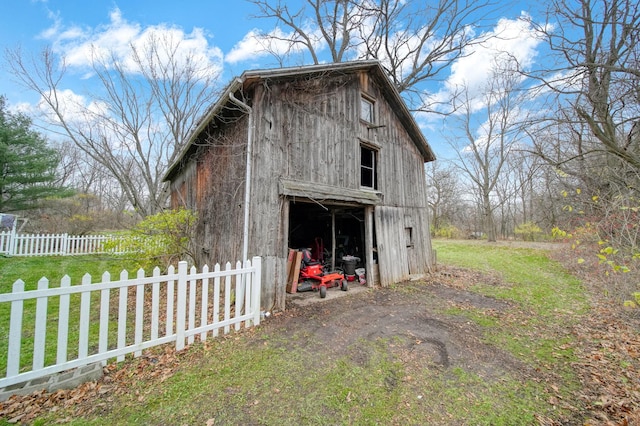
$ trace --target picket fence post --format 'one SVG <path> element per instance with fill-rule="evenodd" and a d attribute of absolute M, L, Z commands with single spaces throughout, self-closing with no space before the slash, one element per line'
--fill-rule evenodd
<path fill-rule="evenodd" d="M 260 304 L 261 298 L 261 257 L 257 256 L 252 258 L 252 265 L 254 269 L 254 274 L 252 281 L 252 296 L 253 322 L 256 327 L 260 324 L 261 316 L 261 308 Z"/>
<path fill-rule="evenodd" d="M 173 334 L 174 318 L 174 289 L 175 281 L 170 279 L 167 283 L 167 295 L 166 318 L 166 322 L 165 335 L 169 336 Z M 168 269 L 168 275 L 175 275 L 175 267 L 171 264 Z"/>
<path fill-rule="evenodd" d="M 224 308 L 224 321 L 228 321 L 231 316 L 230 311 L 231 313 L 231 292 L 232 276 L 230 272 L 231 270 L 231 263 L 226 261 L 225 267 L 225 271 L 227 271 L 230 273 L 225 274 L 224 281 L 224 293 L 225 297 Z M 228 334 L 230 330 L 230 326 L 225 324 L 224 329 L 224 334 Z"/>
<path fill-rule="evenodd" d="M 69 241 L 69 237 L 68 233 L 63 233 L 62 236 L 61 241 L 59 247 L 60 253 L 58 254 L 65 256 L 69 253 L 69 245 L 70 247 Z"/>
<path fill-rule="evenodd" d="M 33 370 L 41 369 L 44 367 L 44 363 L 46 336 L 47 317 L 48 297 L 41 297 L 36 299 L 36 318 L 34 335 L 33 354 L 32 362 Z M 43 277 L 38 282 L 37 290 L 47 290 L 49 283 L 48 279 Z"/>
<path fill-rule="evenodd" d="M 82 288 L 87 290 L 80 292 L 80 312 L 78 346 L 78 358 L 81 359 L 88 357 L 89 341 L 90 310 L 91 298 L 91 286 L 92 278 L 90 274 L 85 273 L 82 278 L 81 284 Z"/>
<path fill-rule="evenodd" d="M 240 275 L 236 275 L 235 284 L 235 316 L 236 318 L 240 316 L 242 312 L 243 303 L 244 295 L 244 287 L 246 274 L 242 274 Z M 236 270 L 242 269 L 243 265 L 240 261 L 237 261 L 235 266 Z M 238 331 L 240 330 L 240 323 L 236 322 L 234 326 L 235 330 Z"/>
<path fill-rule="evenodd" d="M 9 333 L 9 339 L 7 363 L 7 376 L 13 376 L 18 374 L 20 369 L 20 355 L 22 331 L 22 324 L 24 304 L 24 300 L 16 300 L 11 302 L 10 326 Z M 25 283 L 21 280 L 17 280 L 13 285 L 12 293 L 19 293 L 24 292 Z"/>
<path fill-rule="evenodd" d="M 217 275 L 214 279 L 214 287 L 213 292 L 214 290 L 213 305 L 213 322 L 215 323 L 219 322 L 220 318 L 219 316 L 220 312 L 220 276 Z M 214 272 L 220 272 L 220 264 L 216 263 L 214 267 Z M 219 335 L 219 328 L 215 328 L 213 331 L 213 336 L 216 337 Z"/>
<path fill-rule="evenodd" d="M 109 319 L 110 291 L 110 289 L 102 289 L 100 293 L 100 304 L 99 337 L 99 353 L 105 353 L 108 349 L 108 341 Z M 105 271 L 102 276 L 102 283 L 109 283 L 111 280 L 111 276 L 109 272 Z M 106 359 L 101 363 L 104 367 L 106 364 Z"/>
<path fill-rule="evenodd" d="M 178 264 L 178 288 L 177 301 L 176 324 L 176 350 L 179 351 L 185 348 L 185 333 L 186 307 L 187 277 L 187 261 L 180 261 Z"/>
<path fill-rule="evenodd" d="M 67 361 L 67 349 L 69 333 L 68 333 L 70 302 L 70 294 L 64 294 L 60 296 L 59 303 L 58 326 L 58 333 L 57 354 L 56 358 L 59 365 Z M 65 289 L 71 287 L 71 279 L 68 274 L 61 279 L 60 287 Z"/>
<path fill-rule="evenodd" d="M 194 265 L 190 269 L 189 289 L 188 316 L 188 329 L 191 330 L 196 327 L 195 322 L 195 316 L 197 284 L 197 278 L 195 278 L 197 274 L 197 270 Z M 192 344 L 195 340 L 195 336 L 191 333 L 187 339 L 187 344 Z"/>
<path fill-rule="evenodd" d="M 135 345 L 141 345 L 143 338 L 144 314 L 144 293 L 145 289 L 143 284 L 141 283 L 145 276 L 145 272 L 141 267 L 137 272 L 136 297 L 135 306 L 134 341 Z M 138 357 L 142 355 L 142 350 L 134 351 L 134 357 Z"/>
<path fill-rule="evenodd" d="M 121 287 L 119 291 L 118 325 L 117 336 L 117 348 L 122 350 L 126 345 L 126 333 L 127 311 L 128 287 Z M 124 281 L 128 280 L 128 271 L 122 270 L 120 274 L 120 280 Z M 125 360 L 125 356 L 120 354 L 117 358 L 117 363 Z"/>
<path fill-rule="evenodd" d="M 16 232 L 15 225 L 11 231 L 9 245 L 9 252 L 8 254 L 13 257 L 16 253 Z"/>
<path fill-rule="evenodd" d="M 200 314 L 201 324 L 202 327 L 206 326 L 207 324 L 209 293 L 208 294 L 209 286 L 209 278 L 202 278 L 201 305 L 201 310 Z M 202 275 L 208 275 L 209 271 L 208 265 L 204 265 L 202 269 Z M 201 332 L 200 337 L 201 341 L 206 340 L 207 332 Z"/>

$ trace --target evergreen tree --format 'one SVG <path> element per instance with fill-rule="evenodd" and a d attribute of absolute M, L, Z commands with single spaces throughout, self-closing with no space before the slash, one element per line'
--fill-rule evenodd
<path fill-rule="evenodd" d="M 71 191 L 56 184 L 57 179 L 56 170 L 59 160 L 58 152 L 47 145 L 46 139 L 39 133 L 31 129 L 32 121 L 23 114 L 15 114 L 7 111 L 5 98 L 0 95 L 0 212 L 5 213 L 25 210 L 37 207 L 40 201 L 50 197 L 57 197 L 71 195 Z"/>

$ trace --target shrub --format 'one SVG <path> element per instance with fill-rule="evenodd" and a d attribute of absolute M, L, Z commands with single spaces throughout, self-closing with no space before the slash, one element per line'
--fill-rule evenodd
<path fill-rule="evenodd" d="M 531 222 L 526 222 L 517 226 L 514 230 L 515 234 L 521 236 L 524 241 L 535 241 L 537 235 L 541 234 L 542 232 L 541 228 L 536 225 L 535 223 Z"/>
<path fill-rule="evenodd" d="M 439 238 L 454 239 L 460 238 L 461 234 L 460 230 L 456 227 L 452 225 L 447 225 L 436 228 L 432 227 L 431 232 L 432 236 Z"/>
<path fill-rule="evenodd" d="M 190 247 L 190 243 L 198 216 L 193 211 L 186 209 L 166 210 L 146 218 L 140 222 L 131 230 L 109 243 L 113 247 L 117 246 L 119 250 L 124 252 L 126 256 L 135 262 L 137 267 L 146 268 L 157 266 L 166 267 L 180 260 L 188 260 L 194 263 L 195 258 Z"/>

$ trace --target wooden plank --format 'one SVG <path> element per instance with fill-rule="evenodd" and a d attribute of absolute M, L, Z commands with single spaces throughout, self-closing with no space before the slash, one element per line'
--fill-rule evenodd
<path fill-rule="evenodd" d="M 110 289 L 102 289 L 101 292 L 99 330 L 99 344 L 98 353 L 103 353 L 108 351 L 109 314 L 110 294 Z M 111 281 L 109 272 L 104 272 L 102 276 L 102 282 L 107 283 Z M 63 361 L 58 361 L 58 363 L 66 361 L 66 351 L 65 353 Z M 106 366 L 106 361 L 103 361 L 103 366 Z M 58 352 L 58 357 L 60 357 L 60 352 Z M 60 350 L 59 345 L 57 350 Z M 62 300 L 60 302 L 62 306 Z"/>
<path fill-rule="evenodd" d="M 216 276 L 214 279 L 214 287 L 213 310 L 213 324 L 220 322 L 219 313 L 220 315 L 220 277 Z M 217 262 L 214 267 L 214 272 L 220 272 L 220 266 Z M 219 335 L 219 328 L 215 328 L 213 331 L 213 336 L 216 337 Z"/>
<path fill-rule="evenodd" d="M 119 288 L 119 301 L 118 316 L 117 349 L 124 349 L 126 346 L 126 334 L 127 312 L 127 307 L 128 289 L 125 285 Z M 124 281 L 128 280 L 128 272 L 124 269 L 120 275 L 120 281 Z M 122 362 L 125 358 L 124 354 L 117 357 L 117 362 Z"/>
<path fill-rule="evenodd" d="M 82 359 L 88 357 L 89 337 L 90 311 L 91 295 L 91 290 L 86 290 L 81 293 L 79 326 L 78 349 L 78 359 Z M 91 284 L 91 277 L 89 274 L 85 274 L 82 278 L 82 288 L 89 288 Z"/>
<path fill-rule="evenodd" d="M 293 249 L 289 249 L 288 251 L 287 262 L 287 277 L 286 281 L 287 285 L 287 290 L 289 293 L 290 285 L 292 281 L 293 275 L 292 277 L 293 271 L 293 264 L 295 260 L 295 252 L 297 252 Z"/>
<path fill-rule="evenodd" d="M 229 271 L 231 271 L 231 263 L 227 262 L 225 265 L 225 270 L 229 273 L 225 276 L 224 285 L 224 293 L 225 297 L 224 306 L 224 321 L 229 321 L 231 318 L 231 282 L 233 277 Z M 223 330 L 225 335 L 231 331 L 229 325 L 225 325 Z"/>
<path fill-rule="evenodd" d="M 145 307 L 144 304 L 144 300 L 145 288 L 144 284 L 138 284 L 136 287 L 136 300 L 135 305 L 136 309 L 134 330 L 134 341 L 136 345 L 140 345 L 143 340 L 144 312 Z M 138 282 L 145 278 L 145 271 L 142 269 L 138 269 L 137 276 Z M 139 351 L 134 352 L 134 357 L 138 357 L 142 355 L 142 350 L 137 350 Z"/>
<path fill-rule="evenodd" d="M 167 285 L 166 308 L 166 319 L 165 336 L 169 336 L 173 334 L 174 319 L 174 294 L 175 282 L 176 281 L 172 280 L 167 281 Z M 172 265 L 170 265 L 167 272 L 168 275 L 174 275 L 175 271 L 175 267 Z"/>
<path fill-rule="evenodd" d="M 158 279 L 152 283 L 152 304 L 151 327 L 151 340 L 155 340 L 158 339 L 159 333 L 159 322 L 160 300 L 160 270 L 157 266 L 153 271 L 153 276 Z"/>
<path fill-rule="evenodd" d="M 395 207 L 383 206 L 379 206 L 375 208 L 375 224 L 378 244 L 379 268 L 379 282 L 384 287 L 407 279 L 409 275 L 409 270 L 404 229 L 404 209 Z"/>
<path fill-rule="evenodd" d="M 188 310 L 188 330 L 193 330 L 196 326 L 196 317 L 195 313 L 196 307 L 197 280 L 197 279 L 193 277 L 197 272 L 195 266 L 191 266 L 189 274 L 190 275 L 189 284 L 189 290 L 187 310 Z M 195 336 L 191 333 L 187 338 L 187 344 L 189 345 L 195 342 Z"/>
<path fill-rule="evenodd" d="M 209 291 L 209 278 L 203 278 L 201 283 L 200 314 L 200 326 L 204 327 L 208 325 L 207 319 L 208 317 Z M 204 265 L 202 269 L 202 274 L 208 274 L 209 270 L 208 265 Z M 207 332 L 205 331 L 200 334 L 201 341 L 206 340 Z"/>
<path fill-rule="evenodd" d="M 294 259 L 289 274 L 289 279 L 287 283 L 287 293 L 296 293 L 302 258 L 302 252 L 294 251 Z"/>

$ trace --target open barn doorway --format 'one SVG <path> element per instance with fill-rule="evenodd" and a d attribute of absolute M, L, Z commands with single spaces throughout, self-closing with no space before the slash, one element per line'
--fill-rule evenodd
<path fill-rule="evenodd" d="M 288 237 L 289 247 L 295 249 L 309 249 L 313 258 L 323 263 L 330 269 L 342 268 L 342 258 L 350 255 L 359 258 L 358 266 L 362 266 L 365 261 L 365 209 L 361 206 L 318 203 L 311 200 L 303 200 L 298 199 L 289 201 L 289 228 Z"/>

